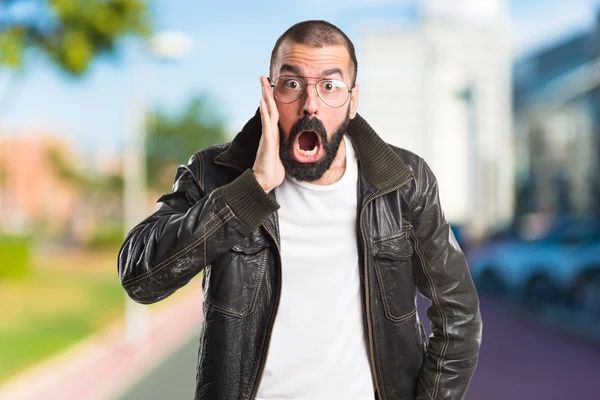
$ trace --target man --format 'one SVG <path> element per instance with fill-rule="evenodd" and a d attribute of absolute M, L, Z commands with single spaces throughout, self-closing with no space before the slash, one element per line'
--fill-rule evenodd
<path fill-rule="evenodd" d="M 211 147 L 194 154 L 187 165 L 178 170 L 172 193 L 160 197 L 157 211 L 130 232 L 119 254 L 119 273 L 124 288 L 132 299 L 147 305 L 167 297 L 203 270 L 204 320 L 199 352 L 196 399 L 388 399 L 462 399 L 476 367 L 481 337 L 481 321 L 477 296 L 467 265 L 440 208 L 436 179 L 426 163 L 413 153 L 385 144 L 357 113 L 359 87 L 355 84 L 358 66 L 353 45 L 342 31 L 325 21 L 306 21 L 293 26 L 280 37 L 271 53 L 270 78 L 261 77 L 262 97 L 258 111 L 231 143 Z M 432 301 L 427 313 L 433 333 L 427 340 L 416 310 L 416 289 Z"/>

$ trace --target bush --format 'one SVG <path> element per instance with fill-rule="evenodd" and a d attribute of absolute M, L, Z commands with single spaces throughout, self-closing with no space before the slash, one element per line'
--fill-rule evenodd
<path fill-rule="evenodd" d="M 106 223 L 99 226 L 94 230 L 87 244 L 90 249 L 100 249 L 116 247 L 120 247 L 125 239 L 123 224 L 114 222 L 115 223 Z"/>
<path fill-rule="evenodd" d="M 0 278 L 21 278 L 27 276 L 31 269 L 31 239 L 27 237 L 17 236 L 0 235 L 0 253 L 2 255 L 0 262 Z"/>

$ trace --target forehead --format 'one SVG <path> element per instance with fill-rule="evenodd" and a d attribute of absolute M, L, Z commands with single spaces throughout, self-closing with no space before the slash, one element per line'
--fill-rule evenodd
<path fill-rule="evenodd" d="M 336 68 L 338 68 L 343 71 L 343 77 L 349 77 L 349 72 L 350 58 L 346 47 L 342 45 L 325 46 L 319 48 L 303 44 L 286 41 L 280 47 L 273 67 L 275 74 L 279 73 L 283 65 L 290 65 L 296 67 L 300 71 L 300 75 L 319 77 L 323 71 Z"/>

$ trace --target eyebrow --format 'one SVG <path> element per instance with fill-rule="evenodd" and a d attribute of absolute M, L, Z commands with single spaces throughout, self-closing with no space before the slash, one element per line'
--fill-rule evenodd
<path fill-rule="evenodd" d="M 331 68 L 324 71 L 323 70 L 322 76 L 329 76 L 331 75 L 338 74 L 342 77 L 344 76 L 342 71 L 340 68 L 334 67 L 336 68 Z"/>
<path fill-rule="evenodd" d="M 285 64 L 284 63 L 280 69 L 280 72 L 288 72 L 299 75 L 300 73 L 300 72 L 299 68 L 293 65 Z"/>
<path fill-rule="evenodd" d="M 300 75 L 300 69 L 296 66 L 288 64 L 283 64 L 280 69 L 280 72 L 287 72 L 292 73 L 298 75 Z M 343 72 L 340 68 L 336 67 L 335 68 L 331 68 L 323 71 L 321 75 L 324 77 L 336 74 L 339 74 L 342 78 L 344 77 Z"/>

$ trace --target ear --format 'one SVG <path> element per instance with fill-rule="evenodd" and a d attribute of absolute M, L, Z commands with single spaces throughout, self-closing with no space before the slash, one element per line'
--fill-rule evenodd
<path fill-rule="evenodd" d="M 350 119 L 352 119 L 356 116 L 357 112 L 358 102 L 359 86 L 357 83 L 352 90 L 350 98 Z"/>

